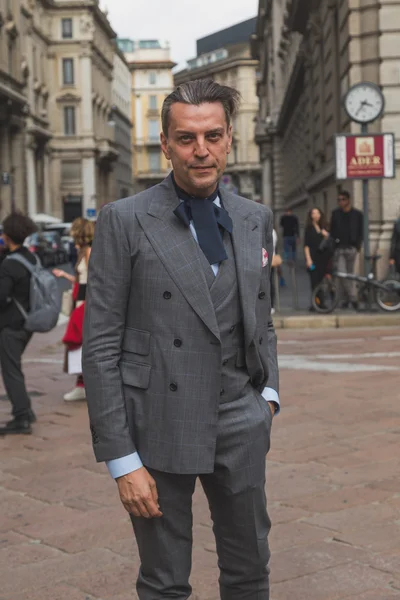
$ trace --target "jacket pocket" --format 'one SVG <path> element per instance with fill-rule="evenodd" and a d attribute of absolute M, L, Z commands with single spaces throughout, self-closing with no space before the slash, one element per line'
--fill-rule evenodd
<path fill-rule="evenodd" d="M 124 361 L 120 361 L 119 366 L 120 371 L 122 380 L 124 385 L 135 387 L 143 389 L 148 389 L 150 381 L 151 366 L 149 365 L 139 363 Z"/>
<path fill-rule="evenodd" d="M 135 353 L 143 356 L 147 356 L 150 351 L 150 340 L 151 336 L 150 332 L 140 330 L 132 328 L 126 328 L 125 331 L 122 346 L 122 350 L 129 352 Z"/>

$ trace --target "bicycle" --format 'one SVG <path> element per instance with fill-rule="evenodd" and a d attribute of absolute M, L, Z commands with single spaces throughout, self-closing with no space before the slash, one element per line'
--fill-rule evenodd
<path fill-rule="evenodd" d="M 339 280 L 346 280 L 355 281 L 357 285 L 357 310 L 365 310 L 375 302 L 383 311 L 392 312 L 400 310 L 400 282 L 394 279 L 387 279 L 383 281 L 376 280 L 376 263 L 381 257 L 379 254 L 374 256 L 366 257 L 372 264 L 372 271 L 366 276 L 361 276 L 334 271 L 331 275 L 325 275 L 324 278 L 317 287 L 313 290 L 312 297 L 312 304 L 317 313 L 328 314 L 334 311 L 338 306 L 340 299 L 340 289 Z"/>

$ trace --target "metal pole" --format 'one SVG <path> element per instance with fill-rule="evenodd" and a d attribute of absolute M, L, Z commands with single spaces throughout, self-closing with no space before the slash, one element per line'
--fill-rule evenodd
<path fill-rule="evenodd" d="M 363 212 L 364 250 L 364 276 L 368 277 L 370 270 L 370 261 L 369 257 L 370 255 L 369 232 L 369 182 L 367 178 L 362 181 Z M 368 134 L 368 124 L 361 124 L 361 134 Z M 371 294 L 369 289 L 368 296 L 368 310 L 371 310 L 372 302 Z"/>
<path fill-rule="evenodd" d="M 291 275 L 292 289 L 292 303 L 294 311 L 299 309 L 298 296 L 297 284 L 296 273 L 296 265 L 294 261 L 292 261 L 288 264 L 290 264 Z"/>
<path fill-rule="evenodd" d="M 274 282 L 275 294 L 275 306 L 276 312 L 280 313 L 280 307 L 281 309 L 280 302 L 280 294 L 279 281 L 278 268 L 274 268 L 273 271 Z"/>

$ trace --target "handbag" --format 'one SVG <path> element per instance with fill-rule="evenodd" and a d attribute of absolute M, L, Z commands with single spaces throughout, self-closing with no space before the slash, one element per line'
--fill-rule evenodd
<path fill-rule="evenodd" d="M 281 266 L 283 261 L 280 255 L 280 254 L 275 253 L 272 258 L 272 268 L 275 268 Z"/>
<path fill-rule="evenodd" d="M 321 242 L 318 249 L 319 252 L 323 252 L 327 251 L 332 254 L 333 254 L 336 248 L 336 243 L 335 239 L 330 236 L 329 236 L 325 238 L 321 241 Z"/>
<path fill-rule="evenodd" d="M 68 317 L 71 315 L 73 308 L 74 302 L 73 298 L 72 289 L 70 290 L 64 291 L 62 295 L 62 301 L 61 310 L 62 314 Z"/>
<path fill-rule="evenodd" d="M 62 342 L 67 345 L 69 349 L 75 349 L 82 345 L 83 331 L 83 326 L 85 305 L 84 303 L 72 311 Z"/>

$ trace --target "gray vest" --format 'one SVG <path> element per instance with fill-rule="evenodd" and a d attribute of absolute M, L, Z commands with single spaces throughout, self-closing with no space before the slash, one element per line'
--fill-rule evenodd
<path fill-rule="evenodd" d="M 246 367 L 244 345 L 244 332 L 242 312 L 237 281 L 236 265 L 231 237 L 226 231 L 224 237 L 224 245 L 229 258 L 221 263 L 217 277 L 215 277 L 214 272 L 200 248 L 199 253 L 214 307 L 221 338 L 221 391 L 220 402 L 229 402 L 240 397 L 250 378 Z"/>

